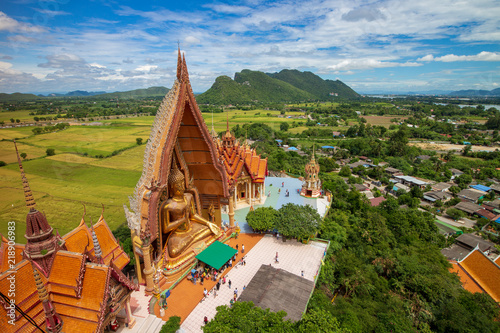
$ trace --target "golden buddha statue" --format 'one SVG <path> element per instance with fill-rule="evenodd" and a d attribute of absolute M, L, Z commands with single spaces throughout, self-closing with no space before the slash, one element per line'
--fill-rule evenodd
<path fill-rule="evenodd" d="M 182 172 L 178 168 L 174 157 L 172 163 L 173 165 L 168 178 L 169 194 L 169 199 L 161 203 L 160 216 L 163 233 L 170 233 L 167 240 L 168 254 L 170 258 L 175 259 L 185 252 L 191 245 L 200 240 L 207 238 L 220 236 L 222 232 L 218 226 L 197 214 L 195 207 L 195 201 L 191 193 L 185 193 L 185 178 Z"/>

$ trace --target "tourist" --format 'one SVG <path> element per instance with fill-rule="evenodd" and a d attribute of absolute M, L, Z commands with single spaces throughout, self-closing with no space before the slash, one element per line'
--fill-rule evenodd
<path fill-rule="evenodd" d="M 204 281 L 204 276 L 202 275 L 200 278 L 200 282 L 202 286 Z"/>
<path fill-rule="evenodd" d="M 224 275 L 222 284 L 225 284 L 226 282 L 226 278 Z"/>
<path fill-rule="evenodd" d="M 208 293 L 205 287 L 203 291 L 204 297 L 205 298 L 206 298 Z"/>
<path fill-rule="evenodd" d="M 231 279 L 230 281 L 229 279 L 228 284 L 229 290 L 231 287 Z"/>
<path fill-rule="evenodd" d="M 216 289 L 219 290 L 220 288 L 220 284 L 221 286 L 220 279 L 216 284 Z"/>
<path fill-rule="evenodd" d="M 235 287 L 234 294 L 236 298 L 238 294 L 238 289 L 236 288 Z"/>
<path fill-rule="evenodd" d="M 304 275 L 304 271 L 302 269 L 301 274 L 302 278 Z"/>
<path fill-rule="evenodd" d="M 232 267 L 232 259 L 229 259 L 229 266 Z"/>
<path fill-rule="evenodd" d="M 245 248 L 243 243 L 242 245 L 242 249 L 241 253 L 244 253 L 245 252 Z"/>
<path fill-rule="evenodd" d="M 282 182 L 282 187 L 284 187 L 284 182 Z"/>
<path fill-rule="evenodd" d="M 214 298 L 218 297 L 217 296 L 217 290 L 214 289 L 213 291 L 214 295 Z"/>
<path fill-rule="evenodd" d="M 271 193 L 271 191 L 268 192 L 268 197 L 270 197 Z"/>
<path fill-rule="evenodd" d="M 243 290 L 247 289 L 246 288 L 246 285 L 244 285 Z"/>
<path fill-rule="evenodd" d="M 232 308 L 234 302 L 232 298 L 230 301 L 230 307 Z"/>
<path fill-rule="evenodd" d="M 204 318 L 204 324 L 206 325 L 208 323 L 208 319 L 206 315 Z"/>

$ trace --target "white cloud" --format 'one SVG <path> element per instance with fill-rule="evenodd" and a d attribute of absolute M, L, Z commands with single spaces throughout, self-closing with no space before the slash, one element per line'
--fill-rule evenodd
<path fill-rule="evenodd" d="M 197 38 L 193 36 L 186 36 L 188 37 L 184 38 L 184 42 L 186 42 L 188 44 L 198 44 L 200 43 L 200 39 Z"/>
<path fill-rule="evenodd" d="M 418 61 L 436 61 L 445 62 L 468 61 L 500 61 L 500 52 L 491 52 L 483 51 L 478 54 L 474 55 L 460 55 L 450 54 L 439 57 L 435 57 L 430 54 L 416 60 Z"/>
<path fill-rule="evenodd" d="M 402 63 L 386 61 L 382 61 L 374 59 L 346 59 L 348 60 L 343 60 L 338 63 L 334 65 L 327 66 L 328 69 L 336 71 L 340 71 L 361 70 L 378 68 L 395 67 L 414 67 L 423 65 L 418 63 L 412 62 L 408 62 Z"/>

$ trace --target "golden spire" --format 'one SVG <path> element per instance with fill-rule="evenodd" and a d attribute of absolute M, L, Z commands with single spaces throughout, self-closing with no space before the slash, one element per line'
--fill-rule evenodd
<path fill-rule="evenodd" d="M 20 168 L 23 185 L 24 194 L 26 203 L 26 205 L 30 210 L 35 208 L 36 204 L 31 190 L 24 171 L 19 153 L 17 147 L 15 140 L 14 139 L 14 143 L 18 161 L 19 167 Z"/>
<path fill-rule="evenodd" d="M 313 142 L 313 148 L 312 161 L 315 161 L 315 145 Z"/>
<path fill-rule="evenodd" d="M 180 50 L 180 45 L 178 41 L 178 54 L 177 71 L 177 78 L 180 82 L 181 81 L 181 77 L 182 63 L 182 58 Z"/>
<path fill-rule="evenodd" d="M 39 297 L 42 302 L 48 300 L 48 294 L 45 286 L 36 268 L 34 266 L 33 269 L 33 273 Z"/>

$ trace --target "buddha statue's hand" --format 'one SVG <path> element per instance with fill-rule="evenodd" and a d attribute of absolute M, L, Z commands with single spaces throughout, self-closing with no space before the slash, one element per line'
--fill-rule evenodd
<path fill-rule="evenodd" d="M 216 225 L 214 223 L 208 222 L 207 224 L 210 229 L 216 236 L 220 236 L 222 232 L 220 228 Z"/>

